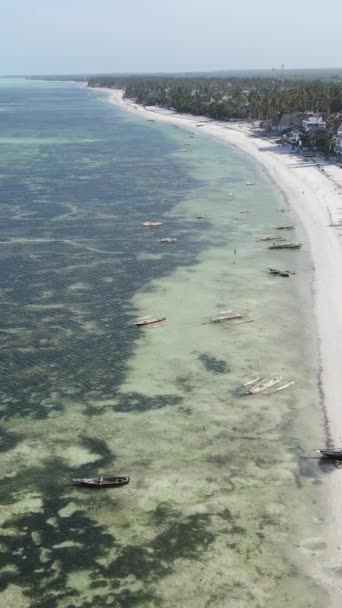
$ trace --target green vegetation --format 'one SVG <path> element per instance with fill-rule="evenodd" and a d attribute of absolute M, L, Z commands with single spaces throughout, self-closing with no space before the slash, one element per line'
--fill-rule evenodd
<path fill-rule="evenodd" d="M 108 76 L 89 79 L 89 86 L 103 86 L 124 89 L 126 97 L 140 104 L 171 108 L 181 113 L 191 113 L 195 115 L 202 115 L 221 120 L 242 119 L 265 119 L 286 113 L 304 112 L 317 109 L 329 120 L 329 126 L 334 127 L 341 120 L 342 104 L 342 83 L 328 81 L 282 80 L 275 78 L 248 77 L 222 78 L 191 77 L 185 78 L 167 77 L 123 77 L 117 78 Z"/>

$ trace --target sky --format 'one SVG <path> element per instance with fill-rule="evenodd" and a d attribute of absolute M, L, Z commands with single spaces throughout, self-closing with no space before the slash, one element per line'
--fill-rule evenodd
<path fill-rule="evenodd" d="M 287 68 L 342 67 L 341 23 L 342 19 L 342 0 L 328 0 L 320 4 L 315 0 L 187 0 L 0 0 L 0 75 L 103 73 L 132 72 L 173 72 L 280 67 L 283 63 Z"/>

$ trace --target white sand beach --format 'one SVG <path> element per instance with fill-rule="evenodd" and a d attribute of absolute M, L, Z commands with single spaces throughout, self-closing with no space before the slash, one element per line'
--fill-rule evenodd
<path fill-rule="evenodd" d="M 274 140 L 265 138 L 246 123 L 221 123 L 205 118 L 179 114 L 158 108 L 145 108 L 134 103 L 123 99 L 123 91 L 107 89 L 111 102 L 146 118 L 165 122 L 194 130 L 219 139 L 233 145 L 260 163 L 284 195 L 286 201 L 298 222 L 296 226 L 299 240 L 303 239 L 305 246 L 310 246 L 314 270 L 314 280 L 313 289 L 320 350 L 320 384 L 322 401 L 328 425 L 329 439 L 332 445 L 340 446 L 342 442 L 342 374 L 340 368 L 342 358 L 342 169 L 333 163 L 311 158 L 305 160 L 292 152 L 289 146 L 278 145 Z M 329 499 L 331 505 L 332 519 L 329 523 L 331 540 L 330 557 L 336 566 L 340 554 L 336 551 L 342 544 L 342 527 L 339 523 L 339 514 L 342 497 L 342 486 L 338 476 L 331 475 L 331 493 Z"/>

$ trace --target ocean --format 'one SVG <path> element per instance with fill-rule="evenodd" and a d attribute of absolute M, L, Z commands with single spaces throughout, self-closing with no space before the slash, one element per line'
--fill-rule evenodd
<path fill-rule="evenodd" d="M 257 238 L 295 220 L 282 196 L 260 167 L 231 147 L 200 134 L 200 129 L 184 130 L 138 117 L 110 104 L 106 95 L 72 83 L 4 80 L 0 82 L 0 221 L 1 472 L 0 605 L 16 608 L 132 608 L 293 608 L 320 608 L 328 604 L 327 591 L 316 579 L 320 551 L 324 546 L 324 477 L 312 450 L 326 441 L 318 385 L 318 350 L 312 305 L 312 265 L 304 236 L 302 251 L 272 252 Z M 123 488 L 95 491 L 73 487 L 72 478 L 101 474 L 130 474 L 131 483 Z M 279 376 L 282 382 L 266 393 L 245 396 L 245 384 L 258 377 Z M 223 309 L 241 313 L 250 323 L 209 323 Z M 134 318 L 150 315 L 167 317 L 165 326 L 136 329 Z M 266 268 L 285 267 L 296 273 L 289 278 L 269 278 Z M 162 221 L 158 228 L 143 228 L 145 221 Z M 275 392 L 276 387 L 294 381 L 286 390 Z M 178 239 L 172 244 L 160 242 L 165 236 Z"/>

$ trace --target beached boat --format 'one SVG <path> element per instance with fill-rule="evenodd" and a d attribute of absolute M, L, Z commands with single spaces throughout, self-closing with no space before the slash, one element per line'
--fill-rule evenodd
<path fill-rule="evenodd" d="M 257 394 L 267 390 L 278 384 L 281 380 L 281 377 L 276 377 L 272 378 L 271 377 L 267 378 L 263 378 L 259 383 L 259 378 L 255 381 L 254 382 L 246 392 L 247 395 L 252 394 Z"/>
<path fill-rule="evenodd" d="M 95 478 L 75 478 L 72 480 L 75 485 L 86 487 L 95 488 L 99 488 L 118 487 L 129 484 L 130 480 L 129 476 L 102 476 Z"/>
<path fill-rule="evenodd" d="M 175 243 L 177 240 L 177 238 L 167 237 L 162 239 L 159 241 L 162 243 Z"/>
<path fill-rule="evenodd" d="M 162 324 L 166 322 L 166 317 L 159 317 L 145 316 L 147 317 L 142 317 L 135 320 L 134 325 L 138 327 L 141 327 L 155 325 L 159 324 L 158 325 Z"/>
<path fill-rule="evenodd" d="M 150 222 L 152 221 L 147 221 L 142 223 L 142 226 L 147 227 L 158 227 L 162 225 L 162 222 L 158 221 Z"/>
<path fill-rule="evenodd" d="M 301 243 L 284 243 L 280 244 L 274 243 L 272 245 L 267 248 L 272 249 L 299 249 L 303 246 L 302 245 Z"/>
<path fill-rule="evenodd" d="M 342 460 L 342 449 L 327 449 L 329 448 L 325 449 L 317 450 L 317 452 L 321 454 L 322 457 L 333 460 Z"/>
<path fill-rule="evenodd" d="M 295 228 L 295 226 L 293 225 L 286 225 L 282 226 L 276 227 L 277 230 L 294 230 Z"/>

